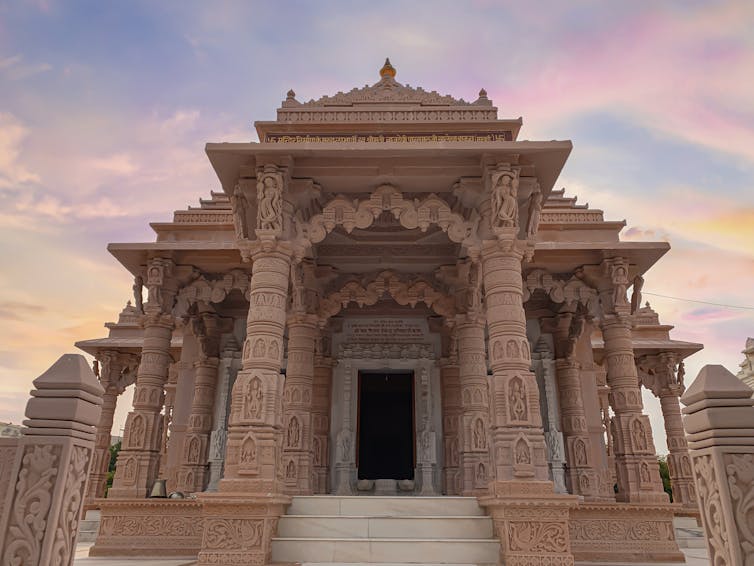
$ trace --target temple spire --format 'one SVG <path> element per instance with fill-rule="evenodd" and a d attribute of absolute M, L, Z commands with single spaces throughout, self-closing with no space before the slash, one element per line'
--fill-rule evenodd
<path fill-rule="evenodd" d="M 384 79 L 388 77 L 394 78 L 396 74 L 396 70 L 391 64 L 387 57 L 383 66 L 380 70 L 380 76 Z"/>

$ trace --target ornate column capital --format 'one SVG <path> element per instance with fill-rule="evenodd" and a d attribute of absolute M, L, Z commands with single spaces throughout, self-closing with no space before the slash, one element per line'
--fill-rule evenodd
<path fill-rule="evenodd" d="M 662 352 L 658 354 L 641 356 L 637 360 L 638 373 L 641 383 L 657 397 L 673 396 L 680 397 L 685 390 L 684 380 L 685 372 L 683 360 L 676 354 L 672 352 Z"/>

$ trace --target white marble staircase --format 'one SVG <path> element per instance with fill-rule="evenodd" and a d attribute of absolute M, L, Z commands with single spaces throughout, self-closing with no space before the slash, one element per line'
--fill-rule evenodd
<path fill-rule="evenodd" d="M 475 498 L 455 497 L 297 496 L 279 522 L 277 537 L 272 540 L 272 562 L 335 565 L 390 564 L 497 565 L 500 548 L 498 540 L 494 538 L 492 521 L 479 506 Z"/>

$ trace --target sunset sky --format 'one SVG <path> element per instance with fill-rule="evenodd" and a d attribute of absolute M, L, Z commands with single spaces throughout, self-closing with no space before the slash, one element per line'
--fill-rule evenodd
<path fill-rule="evenodd" d="M 20 422 L 32 381 L 78 340 L 106 335 L 102 322 L 114 320 L 131 294 L 131 276 L 106 252 L 106 243 L 153 240 L 148 222 L 169 220 L 173 212 L 220 188 L 203 150 L 207 141 L 257 141 L 251 122 L 270 119 L 291 87 L 302 101 L 375 82 L 386 55 L 397 69 L 396 80 L 473 101 L 483 86 L 503 117 L 524 117 L 520 139 L 571 139 L 575 148 L 556 186 L 603 211 L 607 219 L 627 219 L 624 239 L 669 241 L 673 249 L 646 275 L 645 295 L 666 323 L 675 325 L 674 338 L 705 343 L 705 349 L 687 361 L 688 382 L 706 363 L 720 363 L 737 373 L 746 336 L 754 336 L 754 2 L 681 1 L 677 2 L 318 1 L 214 2 L 0 1 L 0 405 L 0 421 Z M 647 402 L 656 432 L 662 432 L 658 403 Z M 700 303 L 656 297 L 651 293 L 696 300 Z M 657 449 L 665 452 L 664 434 L 658 434 Z M 748 307 L 728 308 L 702 302 Z"/>

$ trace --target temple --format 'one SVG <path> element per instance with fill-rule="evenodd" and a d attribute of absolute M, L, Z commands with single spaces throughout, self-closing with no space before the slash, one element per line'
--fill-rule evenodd
<path fill-rule="evenodd" d="M 98 375 L 105 392 L 86 504 L 101 511 L 101 523 L 92 555 L 192 555 L 200 565 L 220 564 L 417 562 L 568 566 L 576 561 L 611 562 L 684 561 L 674 537 L 673 517 L 699 513 L 679 404 L 684 389 L 683 360 L 703 346 L 675 340 L 640 294 L 644 275 L 670 248 L 666 242 L 620 241 L 624 221 L 612 221 L 554 186 L 572 148 L 571 141 L 519 141 L 520 119 L 501 119 L 484 89 L 472 103 L 401 84 L 388 60 L 376 84 L 301 103 L 290 90 L 274 121 L 255 122 L 259 143 L 208 143 L 205 150 L 222 188 L 196 206 L 175 212 L 172 222 L 153 223 L 155 242 L 110 244 L 108 249 L 134 278 L 134 296 L 104 337 L 76 344 L 96 358 Z M 668 444 L 673 503 L 663 489 L 651 427 L 642 403 L 642 386 L 660 398 Z M 104 499 L 113 415 L 120 394 L 132 383 L 136 387 L 112 486 Z M 149 497 L 164 479 L 169 498 Z"/>

